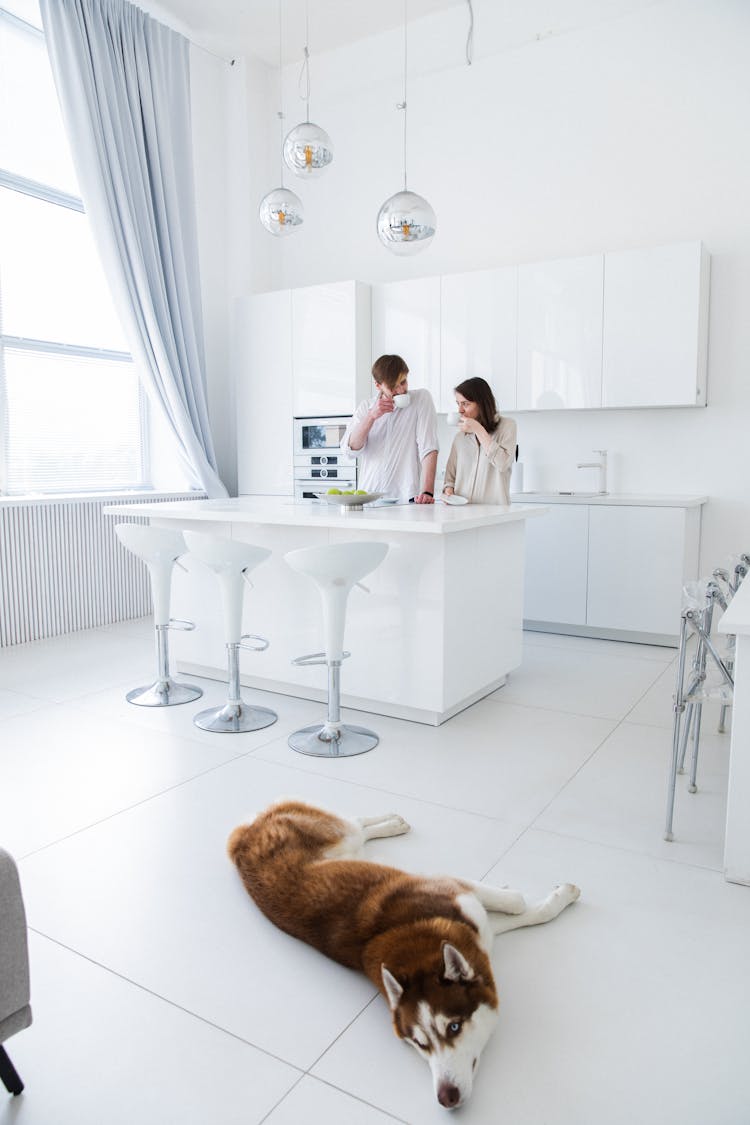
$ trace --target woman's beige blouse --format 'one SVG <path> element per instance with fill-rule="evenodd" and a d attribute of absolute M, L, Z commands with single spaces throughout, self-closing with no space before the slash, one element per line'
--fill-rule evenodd
<path fill-rule="evenodd" d="M 498 416 L 498 424 L 488 447 L 482 446 L 474 434 L 457 433 L 453 441 L 445 471 L 444 487 L 453 487 L 455 493 L 474 503 L 497 504 L 506 505 L 510 503 L 510 476 L 515 457 L 517 438 L 517 428 L 514 420 Z"/>

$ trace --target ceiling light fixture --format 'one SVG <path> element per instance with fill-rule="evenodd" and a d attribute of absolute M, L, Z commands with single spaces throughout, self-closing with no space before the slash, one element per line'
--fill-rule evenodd
<path fill-rule="evenodd" d="M 407 41 L 407 0 L 404 0 L 404 88 L 403 101 L 397 104 L 397 108 L 403 111 L 403 155 L 404 185 L 403 190 L 386 199 L 377 216 L 377 233 L 382 243 L 392 252 L 398 255 L 409 255 L 417 252 L 429 245 L 435 235 L 436 217 L 431 205 L 421 196 L 407 189 L 407 66 L 408 62 Z"/>
<path fill-rule="evenodd" d="M 259 205 L 259 218 L 265 229 L 275 236 L 285 236 L 294 232 L 304 221 L 304 208 L 302 202 L 296 194 L 284 187 L 284 162 L 282 158 L 281 162 L 281 185 L 264 196 Z M 279 0 L 279 74 L 280 108 L 277 114 L 281 127 L 280 132 L 283 154 L 283 76 L 282 53 L 282 6 L 283 0 Z"/>
<path fill-rule="evenodd" d="M 283 146 L 283 156 L 288 168 L 297 176 L 305 178 L 319 176 L 333 160 L 333 147 L 329 135 L 320 127 L 310 121 L 309 107 L 310 91 L 309 46 L 309 15 L 308 4 L 306 0 L 305 13 L 305 36 L 304 57 L 299 79 L 299 87 L 305 91 L 300 95 L 306 104 L 306 121 L 293 128 L 285 138 Z"/>

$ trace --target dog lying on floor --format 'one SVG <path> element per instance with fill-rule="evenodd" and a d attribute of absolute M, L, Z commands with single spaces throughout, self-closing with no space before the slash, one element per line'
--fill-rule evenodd
<path fill-rule="evenodd" d="M 571 884 L 559 885 L 544 901 L 529 908 L 519 892 L 449 877 L 420 877 L 358 858 L 366 840 L 406 833 L 410 826 L 396 813 L 350 821 L 298 801 L 280 801 L 231 833 L 227 849 L 255 903 L 276 926 L 344 965 L 364 972 L 384 995 L 390 1007 L 396 1036 L 410 1043 L 430 1065 L 437 1099 L 443 1107 L 453 1109 L 468 1100 L 481 1053 L 497 1020 L 498 999 L 489 958 L 493 937 L 513 929 L 548 922 L 579 897 L 579 889 Z"/>

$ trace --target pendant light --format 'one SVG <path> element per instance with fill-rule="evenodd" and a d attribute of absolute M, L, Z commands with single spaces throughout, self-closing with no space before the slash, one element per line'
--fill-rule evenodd
<path fill-rule="evenodd" d="M 305 15 L 305 40 L 303 64 L 300 74 L 300 88 L 304 84 L 304 91 L 301 95 L 306 104 L 306 121 L 298 125 L 289 132 L 284 141 L 283 154 L 287 166 L 294 174 L 303 178 L 316 178 L 331 164 L 333 157 L 333 147 L 329 135 L 320 127 L 310 121 L 309 109 L 310 89 L 309 46 L 309 17 L 308 4 L 306 0 Z"/>
<path fill-rule="evenodd" d="M 296 194 L 284 187 L 284 163 L 282 158 L 281 163 L 281 186 L 273 190 L 263 197 L 259 206 L 259 217 L 262 224 L 272 235 L 281 237 L 292 233 L 304 222 L 304 210 L 302 202 Z M 283 0 L 279 0 L 279 68 L 280 108 L 277 114 L 281 125 L 280 135 L 283 139 L 283 77 L 282 54 L 282 6 Z"/>
<path fill-rule="evenodd" d="M 393 253 L 399 255 L 412 255 L 428 246 L 434 236 L 436 228 L 436 216 L 430 204 L 422 197 L 407 188 L 407 162 L 406 158 L 407 142 L 407 0 L 404 0 L 404 101 L 396 106 L 403 111 L 403 151 L 404 185 L 403 189 L 387 199 L 381 207 L 377 217 L 377 233 L 382 243 Z"/>

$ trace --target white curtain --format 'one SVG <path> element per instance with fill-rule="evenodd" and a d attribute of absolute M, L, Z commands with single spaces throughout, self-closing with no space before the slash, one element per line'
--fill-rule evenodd
<path fill-rule="evenodd" d="M 211 498 L 228 495 L 218 475 L 208 417 L 192 157 L 188 41 L 125 0 L 40 0 L 46 41 L 86 209 L 132 351 L 152 402 L 164 412 L 189 472 Z"/>

